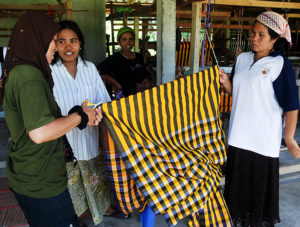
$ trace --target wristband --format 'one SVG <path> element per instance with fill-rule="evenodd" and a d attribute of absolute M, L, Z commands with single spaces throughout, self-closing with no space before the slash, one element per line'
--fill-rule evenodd
<path fill-rule="evenodd" d="M 69 110 L 68 115 L 73 113 L 76 112 L 81 116 L 81 121 L 79 125 L 76 126 L 81 130 L 85 128 L 86 128 L 87 125 L 89 120 L 88 116 L 83 110 L 81 106 L 77 105 L 73 107 Z"/>

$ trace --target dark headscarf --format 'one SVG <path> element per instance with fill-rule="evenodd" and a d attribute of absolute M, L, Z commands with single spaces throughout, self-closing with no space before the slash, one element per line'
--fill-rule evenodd
<path fill-rule="evenodd" d="M 52 89 L 53 85 L 53 80 L 51 74 L 51 70 L 47 61 L 46 56 L 47 51 L 52 40 L 54 36 L 57 32 L 60 26 L 51 20 L 48 16 L 35 13 L 28 13 L 18 20 L 16 24 L 8 45 L 8 48 L 4 63 L 3 74 L 2 76 L 3 80 L 3 88 L 1 88 L 0 103 L 2 103 L 4 91 L 5 82 L 10 72 L 15 66 L 24 64 L 28 64 L 40 69 L 43 73 L 50 88 Z"/>

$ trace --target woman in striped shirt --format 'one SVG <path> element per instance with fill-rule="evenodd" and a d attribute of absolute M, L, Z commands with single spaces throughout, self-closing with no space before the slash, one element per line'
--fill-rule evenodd
<path fill-rule="evenodd" d="M 61 27 L 58 33 L 57 44 L 58 53 L 51 67 L 54 84 L 53 90 L 56 101 L 61 109 L 62 115 L 66 115 L 72 106 L 81 104 L 86 100 L 92 103 L 103 103 L 112 101 L 94 64 L 83 59 L 84 49 L 84 38 L 80 29 L 76 23 L 71 21 L 60 22 Z M 103 154 L 99 150 L 99 127 L 87 127 L 82 130 L 76 128 L 67 133 L 67 137 L 70 144 L 77 159 L 77 164 L 71 162 L 67 163 L 68 181 L 68 186 L 75 210 L 77 215 L 80 216 L 89 208 L 95 225 L 99 224 L 103 219 L 103 214 L 111 205 L 109 185 L 106 174 Z"/>

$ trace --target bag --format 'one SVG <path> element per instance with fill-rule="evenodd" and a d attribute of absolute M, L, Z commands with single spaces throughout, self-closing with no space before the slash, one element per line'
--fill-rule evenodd
<path fill-rule="evenodd" d="M 75 166 L 77 162 L 76 162 L 77 160 L 75 156 L 74 155 L 71 145 L 70 145 L 66 136 L 65 134 L 63 137 L 63 141 L 65 152 L 65 161 L 68 162 L 74 162 L 75 160 Z"/>

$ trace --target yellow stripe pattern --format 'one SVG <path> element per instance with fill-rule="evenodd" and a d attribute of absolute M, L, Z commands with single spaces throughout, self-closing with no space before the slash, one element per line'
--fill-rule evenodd
<path fill-rule="evenodd" d="M 226 162 L 226 154 L 219 105 L 220 98 L 219 91 L 220 86 L 218 70 L 216 66 L 207 70 L 153 88 L 117 101 L 103 104 L 102 109 L 104 117 L 104 122 L 126 167 L 127 172 L 131 175 L 137 187 L 155 214 L 162 214 L 169 225 L 176 225 L 178 221 L 185 217 L 201 211 L 208 205 L 210 210 L 215 207 L 214 202 L 219 201 L 215 196 L 222 197 L 217 188 L 220 182 L 221 176 L 220 166 Z M 217 223 L 221 214 L 229 219 L 229 214 L 218 208 L 216 212 L 216 218 L 212 219 L 209 223 Z M 226 211 L 225 203 L 221 206 Z"/>

